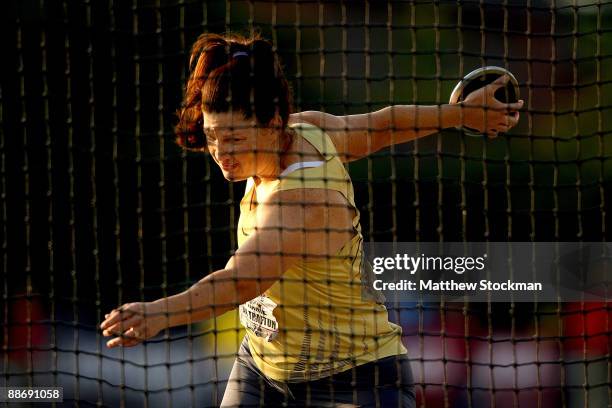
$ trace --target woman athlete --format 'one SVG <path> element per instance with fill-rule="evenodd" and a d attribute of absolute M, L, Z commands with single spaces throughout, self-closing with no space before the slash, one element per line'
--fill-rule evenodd
<path fill-rule="evenodd" d="M 224 269 L 213 272 L 182 293 L 151 302 L 127 303 L 109 313 L 101 326 L 104 336 L 116 336 L 107 342 L 107 347 L 132 346 L 157 335 L 162 329 L 212 318 L 238 307 L 246 333 L 230 375 L 221 406 L 390 406 L 415 407 L 415 397 L 411 371 L 405 347 L 401 343 L 401 327 L 389 322 L 387 310 L 375 293 L 364 289 L 368 272 L 362 261 L 362 237 L 352 184 L 343 163 L 357 160 L 390 145 L 402 143 L 438 132 L 442 128 L 464 125 L 493 137 L 517 124 L 523 101 L 506 105 L 493 98 L 494 91 L 508 82 L 507 76 L 470 94 L 462 104 L 423 106 L 392 106 L 366 114 L 339 116 L 313 111 L 291 114 L 291 93 L 271 43 L 260 38 L 203 34 L 191 50 L 190 73 L 176 131 L 178 144 L 187 149 L 210 153 L 228 181 L 247 181 L 238 227 L 238 248 Z"/>

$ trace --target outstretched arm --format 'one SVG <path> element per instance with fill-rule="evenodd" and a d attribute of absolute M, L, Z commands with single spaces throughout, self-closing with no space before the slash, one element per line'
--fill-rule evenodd
<path fill-rule="evenodd" d="M 337 116 L 321 112 L 309 111 L 293 114 L 291 120 L 295 122 L 306 122 L 311 123 L 323 129 L 330 135 L 343 161 L 348 162 L 364 157 L 390 145 L 403 143 L 438 132 L 442 129 L 457 126 L 466 126 L 484 132 L 490 137 L 494 137 L 500 132 L 505 132 L 516 125 L 519 119 L 518 110 L 522 108 L 523 100 L 509 105 L 494 99 L 494 92 L 508 81 L 509 77 L 505 76 L 488 85 L 471 93 L 463 103 L 426 106 L 422 105 L 393 105 L 372 113 L 342 116 Z"/>
<path fill-rule="evenodd" d="M 352 216 L 341 193 L 326 193 L 316 189 L 298 189 L 275 193 L 264 203 L 258 215 L 257 228 L 253 234 L 235 253 L 224 268 L 207 276 L 182 293 L 149 302 L 128 303 L 110 312 L 100 326 L 105 336 L 118 335 L 106 343 L 108 347 L 123 346 L 132 346 L 156 335 L 165 328 L 186 324 L 218 316 L 261 294 L 276 282 L 286 270 L 298 262 L 326 258 L 335 255 L 350 236 L 352 229 Z"/>

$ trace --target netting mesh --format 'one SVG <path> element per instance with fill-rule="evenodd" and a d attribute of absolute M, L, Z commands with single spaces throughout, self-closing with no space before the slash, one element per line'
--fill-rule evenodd
<path fill-rule="evenodd" d="M 65 403 L 86 406 L 217 406 L 243 333 L 235 312 L 201 324 L 175 328 L 135 349 L 106 350 L 98 325 L 107 311 L 125 302 L 151 300 L 177 293 L 213 271 L 223 268 L 237 245 L 236 230 L 244 184 L 226 182 L 208 156 L 183 151 L 174 144 L 173 126 L 186 79 L 189 47 L 201 32 L 260 32 L 275 45 L 294 91 L 295 111 L 318 110 L 340 115 L 368 112 L 393 104 L 443 104 L 459 79 L 476 67 L 498 64 L 517 76 L 526 105 L 519 125 L 509 134 L 493 140 L 470 138 L 453 129 L 390 148 L 349 165 L 365 241 L 606 241 L 610 233 L 610 181 L 612 174 L 612 83 L 612 3 L 581 0 L 532 2 L 298 1 L 43 1 L 6 3 L 2 14 L 3 72 L 0 92 L 2 208 L 2 385 L 63 385 Z M 400 325 L 412 364 L 418 405 L 424 407 L 602 407 L 612 404 L 610 349 L 610 303 L 492 303 L 388 304 L 389 318 Z"/>

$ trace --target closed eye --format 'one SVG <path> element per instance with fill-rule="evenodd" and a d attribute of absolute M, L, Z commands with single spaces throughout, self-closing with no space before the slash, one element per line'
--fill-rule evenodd
<path fill-rule="evenodd" d="M 226 134 L 228 135 L 221 135 L 220 139 L 223 144 L 229 142 L 234 143 L 238 143 L 242 142 L 246 140 L 246 138 L 240 135 Z M 211 128 L 204 128 L 204 134 L 206 135 L 206 139 L 208 143 L 217 143 L 217 135 L 215 130 Z"/>

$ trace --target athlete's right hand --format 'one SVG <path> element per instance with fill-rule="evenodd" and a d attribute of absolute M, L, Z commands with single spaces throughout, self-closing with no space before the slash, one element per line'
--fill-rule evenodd
<path fill-rule="evenodd" d="M 105 320 L 101 323 L 100 327 L 103 331 L 103 336 L 117 336 L 107 342 L 107 347 L 112 348 L 118 346 L 124 346 L 128 347 L 136 345 L 147 339 L 154 337 L 165 327 L 166 317 L 162 312 L 160 305 L 153 302 L 137 302 L 135 303 L 127 303 L 105 315 Z"/>

